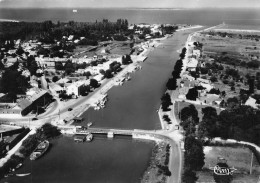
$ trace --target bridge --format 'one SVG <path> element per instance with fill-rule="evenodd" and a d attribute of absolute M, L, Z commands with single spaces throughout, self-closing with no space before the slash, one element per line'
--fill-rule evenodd
<path fill-rule="evenodd" d="M 115 135 L 130 136 L 134 138 L 142 136 L 146 136 L 155 137 L 162 135 L 163 130 L 149 130 L 131 129 L 118 129 L 100 128 L 93 128 L 77 126 L 58 126 L 59 129 L 61 129 L 62 133 L 68 133 L 78 135 L 85 135 L 89 133 L 96 134 L 102 134 L 107 135 L 108 138 L 113 138 Z"/>

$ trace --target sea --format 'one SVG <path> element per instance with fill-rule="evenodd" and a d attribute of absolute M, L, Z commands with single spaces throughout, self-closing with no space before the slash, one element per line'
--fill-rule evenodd
<path fill-rule="evenodd" d="M 259 9 L 235 9 L 229 8 L 221 9 L 217 8 L 199 9 L 170 9 L 172 8 L 164 9 L 138 9 L 124 8 L 120 9 L 108 8 L 83 8 L 77 9 L 77 12 L 73 12 L 73 8 L 60 8 L 38 9 L 10 9 L 0 8 L 0 20 L 12 20 L 34 22 L 39 22 L 48 20 L 52 20 L 54 22 L 60 21 L 63 22 L 73 21 L 84 22 L 89 22 L 100 21 L 106 19 L 113 22 L 120 18 L 127 19 L 130 24 L 145 23 L 153 24 L 155 23 L 160 24 L 164 23 L 169 24 L 187 24 L 212 25 L 216 25 L 225 22 L 226 24 L 243 25 L 249 25 L 260 26 L 260 13 Z"/>

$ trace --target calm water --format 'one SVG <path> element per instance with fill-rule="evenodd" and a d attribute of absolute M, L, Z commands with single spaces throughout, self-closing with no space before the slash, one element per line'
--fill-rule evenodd
<path fill-rule="evenodd" d="M 45 156 L 38 160 L 33 162 L 26 160 L 24 166 L 17 173 L 24 173 L 31 172 L 33 176 L 23 177 L 13 177 L 6 181 L 11 182 L 33 182 L 42 183 L 53 182 L 71 183 L 75 182 L 114 183 L 134 183 L 138 181 L 149 163 L 153 142 L 137 141 L 128 138 L 109 140 L 105 137 L 100 139 L 96 137 L 92 143 L 77 144 L 73 142 L 72 138 L 67 137 L 63 137 L 53 141 L 53 145 L 49 152 Z M 132 75 L 132 80 L 126 82 L 123 86 L 114 88 L 109 93 L 109 99 L 106 109 L 98 111 L 88 111 L 83 114 L 85 118 L 90 118 L 94 123 L 94 127 L 128 128 L 135 129 L 133 128 L 150 129 L 159 128 L 160 125 L 156 111 L 160 103 L 160 98 L 165 90 L 165 84 L 169 76 L 178 57 L 176 50 L 184 46 L 184 43 L 188 36 L 188 32 L 178 32 L 175 36 L 164 41 L 163 46 L 158 47 L 150 54 L 148 59 L 142 64 L 143 68 Z"/>
<path fill-rule="evenodd" d="M 224 21 L 228 24 L 256 25 L 260 26 L 260 13 L 259 9 L 200 9 L 178 10 L 170 10 L 128 9 L 78 9 L 78 13 L 73 13 L 72 9 L 0 9 L 0 19 L 11 19 L 23 21 L 42 21 L 46 20 L 59 21 L 69 21 L 71 20 L 83 22 L 92 22 L 97 20 L 108 19 L 111 21 L 116 21 L 116 19 L 121 18 L 128 19 L 129 23 L 165 23 L 188 24 L 215 25 L 223 22 Z"/>
<path fill-rule="evenodd" d="M 103 140 L 107 137 L 97 137 L 90 143 L 74 143 L 73 138 L 65 137 L 61 137 L 61 138 L 51 141 L 52 145 L 49 152 L 41 158 L 35 161 L 26 160 L 22 168 L 15 173 L 31 173 L 31 176 L 21 177 L 11 177 L 1 181 L 3 182 L 16 183 L 87 183 L 120 183 L 125 182 L 130 183 L 134 183 L 138 182 L 143 173 L 146 169 L 151 155 L 151 149 L 154 143 L 143 141 L 134 141 L 130 138 L 109 140 Z"/>
<path fill-rule="evenodd" d="M 98 111 L 91 109 L 83 114 L 82 116 L 85 120 L 85 126 L 87 121 L 93 121 L 95 127 L 121 128 L 134 129 L 145 129 L 149 130 L 161 128 L 159 121 L 158 115 L 156 111 L 160 105 L 160 98 L 164 92 L 166 83 L 173 69 L 175 62 L 178 58 L 178 53 L 176 52 L 186 40 L 187 35 L 181 35 L 182 33 L 176 34 L 179 35 L 165 41 L 164 44 L 149 54 L 149 58 L 142 64 L 142 70 L 137 71 L 131 75 L 132 80 L 125 82 L 123 86 L 113 87 L 108 94 L 108 102 L 106 108 Z"/>

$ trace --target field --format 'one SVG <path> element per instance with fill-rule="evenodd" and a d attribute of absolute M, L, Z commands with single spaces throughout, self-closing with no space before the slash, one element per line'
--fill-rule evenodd
<path fill-rule="evenodd" d="M 225 24 L 224 26 L 219 29 L 232 29 L 230 30 L 234 29 L 239 30 L 237 29 L 242 30 L 251 30 L 260 31 L 260 27 L 257 25 L 253 26 L 255 25 L 231 25 Z"/>
<path fill-rule="evenodd" d="M 206 146 L 205 148 L 204 146 L 205 160 L 205 164 L 203 168 L 203 171 L 199 172 L 198 173 L 199 178 L 198 182 L 214 182 L 213 175 L 213 171 L 208 169 L 210 168 L 208 167 L 213 167 L 216 165 L 218 156 L 219 157 L 224 158 L 229 166 L 229 167 L 233 167 L 237 169 L 234 173 L 233 175 L 233 179 L 232 183 L 239 183 L 237 182 L 244 183 L 257 182 L 259 173 L 260 173 L 260 169 L 259 164 L 254 156 L 253 157 L 252 175 L 249 175 L 250 169 L 250 165 L 252 156 L 252 152 L 247 148 L 239 147 L 222 147 L 218 146 L 214 147 L 210 146 Z"/>
<path fill-rule="evenodd" d="M 209 55 L 211 54 L 213 55 L 218 54 L 222 55 L 225 54 L 225 56 L 230 56 L 236 59 L 248 62 L 254 59 L 259 59 L 260 55 L 260 41 L 256 41 L 255 39 L 241 39 L 233 37 L 224 37 L 217 35 L 212 36 L 212 35 L 203 34 L 199 34 L 196 36 L 196 40 L 197 40 L 203 44 L 204 53 Z M 238 32 L 233 33 L 236 34 L 242 34 L 244 33 Z M 255 32 L 250 34 L 255 35 Z M 260 34 L 259 32 L 258 35 Z"/>

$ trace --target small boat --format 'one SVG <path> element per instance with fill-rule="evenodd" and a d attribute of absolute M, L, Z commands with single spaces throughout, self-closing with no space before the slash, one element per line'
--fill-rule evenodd
<path fill-rule="evenodd" d="M 4 178 L 10 177 L 14 175 L 13 173 L 9 173 L 3 176 L 6 177 Z"/>
<path fill-rule="evenodd" d="M 78 135 L 74 136 L 74 141 L 78 143 L 83 142 L 86 140 L 86 137 L 82 135 Z"/>
<path fill-rule="evenodd" d="M 47 150 L 49 146 L 49 141 L 45 140 L 44 141 L 40 143 L 30 156 L 30 160 L 35 160 L 41 157 Z"/>
<path fill-rule="evenodd" d="M 26 173 L 22 174 L 16 174 L 16 176 L 21 177 L 30 175 L 32 173 Z"/>
<path fill-rule="evenodd" d="M 24 164 L 20 163 L 19 163 L 16 167 L 15 169 L 18 169 Z"/>
<path fill-rule="evenodd" d="M 88 123 L 87 124 L 88 128 L 89 127 L 93 125 L 93 124 L 94 123 L 90 122 Z"/>
<path fill-rule="evenodd" d="M 86 141 L 89 142 L 93 140 L 93 134 L 90 133 L 90 135 L 89 133 L 86 137 Z"/>

